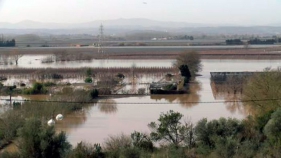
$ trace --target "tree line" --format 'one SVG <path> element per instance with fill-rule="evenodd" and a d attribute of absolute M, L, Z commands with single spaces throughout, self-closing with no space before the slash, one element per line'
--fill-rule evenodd
<path fill-rule="evenodd" d="M 246 42 L 249 44 L 254 44 L 252 45 L 263 44 L 273 44 L 277 43 L 281 41 L 281 37 L 280 39 L 263 39 L 265 40 L 261 39 L 255 38 L 253 39 L 251 39 Z M 226 42 L 226 45 L 242 45 L 245 43 L 240 39 L 228 39 L 224 42 Z"/>
<path fill-rule="evenodd" d="M 178 36 L 174 36 L 173 39 L 178 40 L 194 40 L 194 37 L 192 36 L 184 35 L 180 35 Z"/>
<path fill-rule="evenodd" d="M 7 41 L 1 40 L 0 43 L 0 47 L 15 47 L 16 46 L 16 42 L 15 39 L 11 39 L 13 40 L 5 40 Z"/>

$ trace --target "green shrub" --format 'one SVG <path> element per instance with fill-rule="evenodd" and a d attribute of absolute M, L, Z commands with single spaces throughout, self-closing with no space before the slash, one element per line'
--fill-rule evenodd
<path fill-rule="evenodd" d="M 46 94 L 47 92 L 47 91 L 42 83 L 41 83 L 35 82 L 37 83 L 34 83 L 32 88 L 24 89 L 23 93 L 28 95 L 41 94 Z"/>
<path fill-rule="evenodd" d="M 91 77 L 87 77 L 84 81 L 86 82 L 84 83 L 92 83 L 93 81 Z"/>
<path fill-rule="evenodd" d="M 264 132 L 267 137 L 273 141 L 277 143 L 277 141 L 279 145 L 280 144 L 281 138 L 281 132 L 280 134 L 281 128 L 281 123 L 280 125 L 281 119 L 281 108 L 278 108 L 274 113 L 273 112 L 269 121 L 268 121 L 264 128 Z"/>
<path fill-rule="evenodd" d="M 62 132 L 58 134 L 56 134 L 54 127 L 49 127 L 45 125 L 43 125 L 41 121 L 38 119 L 33 118 L 27 120 L 22 128 L 19 132 L 20 140 L 19 142 L 20 154 L 23 157 L 31 157 L 42 158 L 46 157 L 47 158 L 52 157 L 61 158 L 65 156 L 66 152 L 70 149 L 71 145 L 67 142 L 65 133 Z"/>
<path fill-rule="evenodd" d="M 128 158 L 140 158 L 141 153 L 139 149 L 135 148 L 126 148 L 122 150 L 121 153 L 121 157 Z"/>
<path fill-rule="evenodd" d="M 156 152 L 153 153 L 153 157 L 158 158 L 186 158 L 188 157 L 185 152 L 185 148 L 179 147 L 181 148 L 176 147 L 172 145 L 170 146 L 160 148 L 160 150 Z"/>
<path fill-rule="evenodd" d="M 149 136 L 145 134 L 138 132 L 135 131 L 135 132 L 131 134 L 131 137 L 133 145 L 136 148 L 138 148 L 142 150 L 153 152 L 154 148 L 153 144 Z"/>
<path fill-rule="evenodd" d="M 238 140 L 234 139 L 230 137 L 225 138 L 219 137 L 218 139 L 217 137 L 216 143 L 216 147 L 215 152 L 218 157 L 225 158 L 229 158 L 234 157 L 235 154 L 237 150 L 239 144 Z"/>
<path fill-rule="evenodd" d="M 1 137 L 0 141 L 2 145 L 8 142 L 9 142 L 15 138 L 17 134 L 17 130 L 23 125 L 23 121 L 24 121 L 21 116 L 21 113 L 15 110 L 10 110 L 12 111 L 8 111 L 3 114 L 2 113 L 0 124 L 0 133 Z"/>
<path fill-rule="evenodd" d="M 102 149 L 100 145 L 98 144 L 90 145 L 92 144 L 87 144 L 83 142 L 79 142 L 81 143 L 78 143 L 76 147 L 75 147 L 67 157 L 72 158 L 105 158 L 105 154 L 102 151 Z"/>
<path fill-rule="evenodd" d="M 195 128 L 195 131 L 197 142 L 200 144 L 209 146 L 211 149 L 215 148 L 216 144 L 216 138 L 219 137 L 226 139 L 228 137 L 235 137 L 238 133 L 242 131 L 243 126 L 241 122 L 235 119 L 230 119 L 232 118 L 227 119 L 223 118 L 218 119 L 220 120 L 213 120 L 208 122 L 207 119 L 203 119 L 198 122 Z"/>

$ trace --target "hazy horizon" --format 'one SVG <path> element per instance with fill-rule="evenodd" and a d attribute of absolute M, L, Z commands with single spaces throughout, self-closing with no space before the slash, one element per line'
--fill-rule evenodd
<path fill-rule="evenodd" d="M 15 23 L 27 20 L 50 23 L 81 23 L 99 20 L 130 19 L 141 18 L 160 21 L 182 22 L 189 23 L 207 24 L 218 25 L 223 25 L 227 24 L 232 25 L 270 25 L 281 24 L 281 20 L 279 16 L 281 13 L 281 0 L 227 0 L 208 1 L 204 0 L 179 0 L 175 1 L 165 0 L 137 0 L 133 1 L 129 0 L 105 0 L 101 1 L 85 0 L 47 0 L 49 1 L 41 0 L 0 0 L 0 22 L 4 22 Z"/>

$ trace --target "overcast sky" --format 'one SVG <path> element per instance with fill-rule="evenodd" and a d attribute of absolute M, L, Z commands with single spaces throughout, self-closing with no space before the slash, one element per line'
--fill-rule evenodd
<path fill-rule="evenodd" d="M 265 25 L 278 23 L 281 24 L 281 0 L 0 0 L 0 22 L 19 22 L 25 20 L 30 20 L 42 22 L 73 23 L 87 22 L 95 20 L 106 20 L 122 18 L 144 18 L 163 21 L 176 21 L 193 23 L 214 24 L 225 24 L 248 25 Z"/>

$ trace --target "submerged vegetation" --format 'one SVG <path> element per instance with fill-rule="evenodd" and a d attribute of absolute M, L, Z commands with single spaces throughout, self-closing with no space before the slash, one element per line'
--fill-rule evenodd
<path fill-rule="evenodd" d="M 46 84 L 48 86 L 52 84 L 48 83 L 45 84 L 45 85 L 41 83 L 35 82 L 37 83 L 34 83 L 32 88 L 28 88 L 23 90 L 23 94 L 33 95 L 38 94 L 45 94 L 47 93 L 47 89 L 45 87 Z"/>
<path fill-rule="evenodd" d="M 104 102 L 98 102 L 99 95 L 110 94 L 113 86 L 120 85 L 128 74 L 135 70 L 145 71 L 145 68 L 121 69 L 125 71 L 113 71 L 118 69 L 108 70 L 107 75 L 99 76 L 97 72 L 102 73 L 101 70 L 86 68 L 88 69 L 81 69 L 65 70 L 73 72 L 77 71 L 84 75 L 82 80 L 86 77 L 85 82 L 92 83 L 96 75 L 101 80 L 96 83 L 103 86 L 102 88 L 93 87 L 92 85 L 81 89 L 70 86 L 62 86 L 58 88 L 55 82 L 35 82 L 31 88 L 24 88 L 22 93 L 29 94 L 47 94 L 52 86 L 59 89 L 45 102 L 31 102 L 15 103 L 0 117 L 0 147 L 4 148 L 7 144 L 14 143 L 19 149 L 13 153 L 4 152 L 0 153 L 0 157 L 36 157 L 40 158 L 49 157 L 67 158 L 86 157 L 96 157 L 100 158 L 109 157 L 139 158 L 150 157 L 154 158 L 171 157 L 223 157 L 227 158 L 232 157 L 281 157 L 281 147 L 280 143 L 281 139 L 280 131 L 281 111 L 279 96 L 280 96 L 280 80 L 281 76 L 280 70 L 272 70 L 268 69 L 263 73 L 258 73 L 252 76 L 244 82 L 233 78 L 227 81 L 233 84 L 243 83 L 243 99 L 248 101 L 243 105 L 255 109 L 255 113 L 243 120 L 239 120 L 231 118 L 222 118 L 215 120 L 202 119 L 195 124 L 183 119 L 183 114 L 171 110 L 165 113 L 160 114 L 159 119 L 148 124 L 150 131 L 149 133 L 143 133 L 139 131 L 135 131 L 129 135 L 123 134 L 109 136 L 102 144 L 89 144 L 85 142 L 80 142 L 75 147 L 71 147 L 64 132 L 56 133 L 53 126 L 47 126 L 48 119 L 55 119 L 55 114 L 59 113 L 65 115 L 74 112 L 84 113 L 87 103 L 93 104 L 98 103 L 98 109 L 103 112 L 108 114 L 117 111 L 117 103 L 113 100 L 108 100 Z M 168 84 L 163 88 L 166 90 L 172 90 L 183 89 L 186 84 L 201 70 L 201 65 L 199 55 L 196 52 L 184 53 L 178 58 L 177 62 L 181 75 L 185 80 L 177 84 Z M 164 77 L 168 80 L 173 81 L 175 75 L 169 73 Z M 62 75 L 49 69 L 50 74 Z M 143 89 L 139 89 L 139 94 L 144 93 Z M 199 100 L 200 100 L 198 96 L 191 96 Z M 154 73 L 152 68 L 149 73 Z"/>

